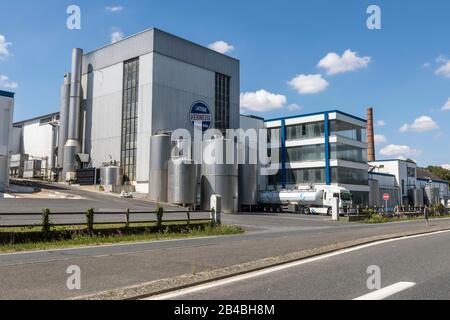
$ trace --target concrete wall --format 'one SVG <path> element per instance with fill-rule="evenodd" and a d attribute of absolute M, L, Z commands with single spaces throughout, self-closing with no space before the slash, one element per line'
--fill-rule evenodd
<path fill-rule="evenodd" d="M 9 97 L 0 95 L 0 192 L 4 192 L 9 183 L 9 157 L 11 134 L 13 117 L 14 99 Z"/>

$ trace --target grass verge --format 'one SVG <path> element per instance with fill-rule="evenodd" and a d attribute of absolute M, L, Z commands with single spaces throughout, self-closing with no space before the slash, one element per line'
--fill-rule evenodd
<path fill-rule="evenodd" d="M 422 214 L 422 216 L 407 217 L 409 216 L 397 217 L 386 217 L 379 215 L 372 215 L 371 217 L 365 220 L 358 221 L 360 222 L 368 224 L 372 224 L 387 223 L 391 222 L 408 221 L 424 220 L 425 218 Z M 450 215 L 442 215 L 440 216 L 430 216 L 429 218 L 430 220 L 435 219 L 450 218 Z"/>
<path fill-rule="evenodd" d="M 68 239 L 34 241 L 19 243 L 8 243 L 0 244 L 0 252 L 6 253 L 11 252 L 57 249 L 60 248 L 75 248 L 81 246 L 90 246 L 131 242 L 138 242 L 164 240 L 197 237 L 202 237 L 241 234 L 245 231 L 239 226 L 233 225 L 223 225 L 219 227 L 212 227 L 208 225 L 196 227 L 188 229 L 184 229 L 180 232 L 171 232 L 167 227 L 165 231 L 157 232 L 146 231 L 134 233 L 126 233 L 124 229 L 118 229 L 116 233 L 112 234 L 102 234 L 102 228 L 96 228 L 96 233 L 91 236 L 83 232 L 75 233 Z"/>

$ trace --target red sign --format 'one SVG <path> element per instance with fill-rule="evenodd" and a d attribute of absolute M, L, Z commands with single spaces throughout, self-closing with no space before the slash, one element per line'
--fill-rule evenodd
<path fill-rule="evenodd" d="M 385 201 L 389 201 L 390 197 L 390 195 L 386 193 L 386 194 L 383 195 L 384 202 Z"/>

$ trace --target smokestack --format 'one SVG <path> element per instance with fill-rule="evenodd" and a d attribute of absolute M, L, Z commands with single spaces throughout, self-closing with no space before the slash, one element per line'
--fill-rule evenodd
<path fill-rule="evenodd" d="M 373 112 L 373 108 L 368 108 L 367 113 L 367 133 L 368 153 L 368 161 L 375 161 L 375 152 L 374 133 Z"/>
<path fill-rule="evenodd" d="M 60 117 L 60 124 L 58 138 L 58 167 L 62 168 L 64 164 L 64 148 L 67 141 L 68 130 L 69 112 L 70 90 L 71 73 L 65 73 L 64 76 L 64 81 L 61 87 L 61 94 Z"/>
<path fill-rule="evenodd" d="M 81 151 L 79 130 L 80 120 L 81 94 L 82 59 L 83 54 L 83 50 L 77 48 L 72 50 L 72 66 L 70 90 L 69 114 L 67 138 L 64 149 L 64 155 L 63 178 L 67 178 L 67 174 L 75 172 L 76 166 L 76 155 Z"/>

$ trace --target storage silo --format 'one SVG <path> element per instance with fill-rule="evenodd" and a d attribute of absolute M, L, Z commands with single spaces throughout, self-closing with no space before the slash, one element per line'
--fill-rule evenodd
<path fill-rule="evenodd" d="M 167 202 L 167 192 L 168 186 L 167 182 L 168 178 L 168 164 L 171 154 L 171 136 L 164 134 L 158 134 L 150 137 L 150 160 L 149 183 L 149 200 L 156 202 Z"/>
<path fill-rule="evenodd" d="M 432 206 L 439 205 L 440 203 L 440 192 L 439 188 L 429 185 L 424 188 L 425 200 L 426 204 Z"/>
<path fill-rule="evenodd" d="M 236 159 L 236 146 L 233 141 L 220 138 L 203 141 L 203 158 L 201 184 L 201 206 L 202 210 L 211 210 L 210 201 L 212 195 L 217 194 L 221 196 L 222 200 L 222 212 L 227 213 L 233 213 L 237 212 L 238 202 L 238 167 Z M 234 154 L 232 164 L 227 164 L 227 155 L 231 150 Z"/>
<path fill-rule="evenodd" d="M 250 161 L 253 160 L 257 160 L 257 149 L 256 152 L 256 159 L 252 159 L 251 153 L 255 153 L 255 149 L 247 143 L 243 143 L 240 147 L 245 154 L 245 164 L 239 163 L 239 183 L 238 187 L 239 197 L 239 206 L 240 210 L 251 210 L 252 206 L 257 205 L 258 201 L 258 166 L 257 161 Z"/>
<path fill-rule="evenodd" d="M 167 201 L 168 203 L 186 206 L 191 206 L 195 205 L 196 199 L 197 175 L 197 167 L 192 160 L 180 158 L 168 160 L 168 182 Z"/>
<path fill-rule="evenodd" d="M 107 186 L 122 186 L 123 184 L 123 171 L 121 167 L 117 166 L 106 166 L 108 167 L 104 167 L 100 168 L 100 180 L 102 185 Z"/>
<path fill-rule="evenodd" d="M 410 189 L 410 200 L 412 204 L 415 208 L 419 208 L 424 206 L 424 190 L 421 188 Z"/>

